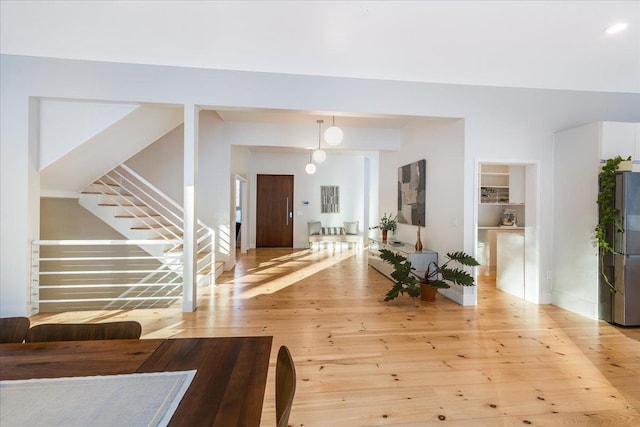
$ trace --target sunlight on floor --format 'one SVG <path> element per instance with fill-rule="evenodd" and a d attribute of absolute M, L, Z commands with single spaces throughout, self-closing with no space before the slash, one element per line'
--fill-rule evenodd
<path fill-rule="evenodd" d="M 354 251 L 335 253 L 328 257 L 326 252 L 322 256 L 308 251 L 303 251 L 298 253 L 275 258 L 271 261 L 261 263 L 258 269 L 253 269 L 251 274 L 236 278 L 231 281 L 225 282 L 224 285 L 234 285 L 229 289 L 229 293 L 241 291 L 232 297 L 235 299 L 248 299 L 265 294 L 272 294 L 288 287 L 304 279 L 355 255 Z M 295 271 L 282 275 L 283 272 L 291 271 Z"/>

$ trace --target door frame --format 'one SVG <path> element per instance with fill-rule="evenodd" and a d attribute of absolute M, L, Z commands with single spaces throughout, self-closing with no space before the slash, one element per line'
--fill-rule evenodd
<path fill-rule="evenodd" d="M 474 257 L 478 257 L 478 224 L 480 196 L 480 165 L 484 163 L 519 166 L 525 166 L 525 213 L 526 223 L 524 232 L 525 244 L 524 300 L 540 305 L 542 288 L 540 281 L 541 276 L 540 271 L 541 266 L 540 247 L 540 225 L 541 221 L 540 202 L 540 166 L 539 161 L 535 160 L 528 161 L 518 160 L 490 159 L 475 159 L 473 186 L 474 192 L 473 251 Z M 478 305 L 478 292 L 474 292 L 475 305 Z M 478 276 L 477 267 L 473 274 L 477 284 Z"/>
<path fill-rule="evenodd" d="M 233 193 L 234 197 L 234 208 L 233 206 L 234 213 L 233 218 L 235 218 L 235 197 L 239 185 L 240 191 L 240 208 L 241 212 L 240 243 L 240 253 L 246 254 L 248 250 L 248 222 L 249 218 L 248 211 L 249 213 L 248 180 L 243 176 L 238 174 L 234 174 L 234 189 Z M 233 230 L 235 230 L 235 224 L 231 224 Z M 237 237 L 234 234 L 234 242 Z"/>

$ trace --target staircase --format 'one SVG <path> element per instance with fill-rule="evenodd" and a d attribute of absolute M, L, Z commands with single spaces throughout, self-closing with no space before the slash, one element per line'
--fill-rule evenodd
<path fill-rule="evenodd" d="M 79 204 L 94 214 L 130 240 L 162 239 L 167 240 L 183 240 L 183 211 L 182 207 L 126 165 L 122 164 L 95 181 L 81 193 Z M 213 263 L 213 241 L 208 238 L 213 230 L 198 220 L 196 235 L 198 243 L 197 252 L 199 284 L 213 284 L 210 276 L 214 273 L 213 280 L 223 272 L 223 262 Z M 173 262 L 177 259 L 181 260 L 183 247 L 181 243 L 167 249 L 157 245 L 141 245 L 141 248 L 151 255 L 167 262 Z"/>
<path fill-rule="evenodd" d="M 183 208 L 128 167 L 121 164 L 83 190 L 78 203 L 125 236 L 126 240 L 68 241 L 33 241 L 33 269 L 32 300 L 38 302 L 40 311 L 149 308 L 167 307 L 181 300 L 183 287 Z M 223 270 L 223 262 L 214 262 L 214 234 L 211 228 L 198 220 L 196 234 L 196 275 L 199 286 L 213 284 Z"/>
<path fill-rule="evenodd" d="M 31 297 L 34 304 L 33 314 L 39 311 L 52 312 L 75 310 L 106 310 L 169 307 L 181 301 L 183 288 L 183 208 L 128 167 L 123 163 L 88 186 L 81 194 L 80 204 L 124 236 L 123 240 L 33 240 Z M 222 274 L 223 264 L 214 260 L 214 231 L 198 220 L 196 234 L 196 278 L 199 285 L 214 284 L 217 277 Z"/>

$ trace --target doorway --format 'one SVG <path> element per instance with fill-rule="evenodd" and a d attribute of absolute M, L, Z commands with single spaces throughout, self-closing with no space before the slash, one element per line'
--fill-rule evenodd
<path fill-rule="evenodd" d="M 537 200 L 537 163 L 503 163 L 486 161 L 477 163 L 477 173 L 476 256 L 481 265 L 478 271 L 478 277 L 487 285 L 494 286 L 499 290 L 537 304 L 540 300 L 538 243 L 537 232 L 538 217 Z"/>
<path fill-rule="evenodd" d="M 248 219 L 247 215 L 248 211 L 247 206 L 248 199 L 246 186 L 247 182 L 245 178 L 239 175 L 235 175 L 235 205 L 234 209 L 235 225 L 235 243 L 236 253 L 247 253 L 247 233 Z"/>
<path fill-rule="evenodd" d="M 258 174 L 256 186 L 256 247 L 293 247 L 293 201 L 294 175 L 264 175 Z"/>

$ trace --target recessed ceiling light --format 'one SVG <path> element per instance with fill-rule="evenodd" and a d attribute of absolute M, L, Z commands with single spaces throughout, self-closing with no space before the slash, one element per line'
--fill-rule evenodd
<path fill-rule="evenodd" d="M 605 31 L 606 34 L 615 34 L 625 30 L 628 26 L 628 24 L 624 22 L 620 22 L 612 25 L 606 28 Z"/>

